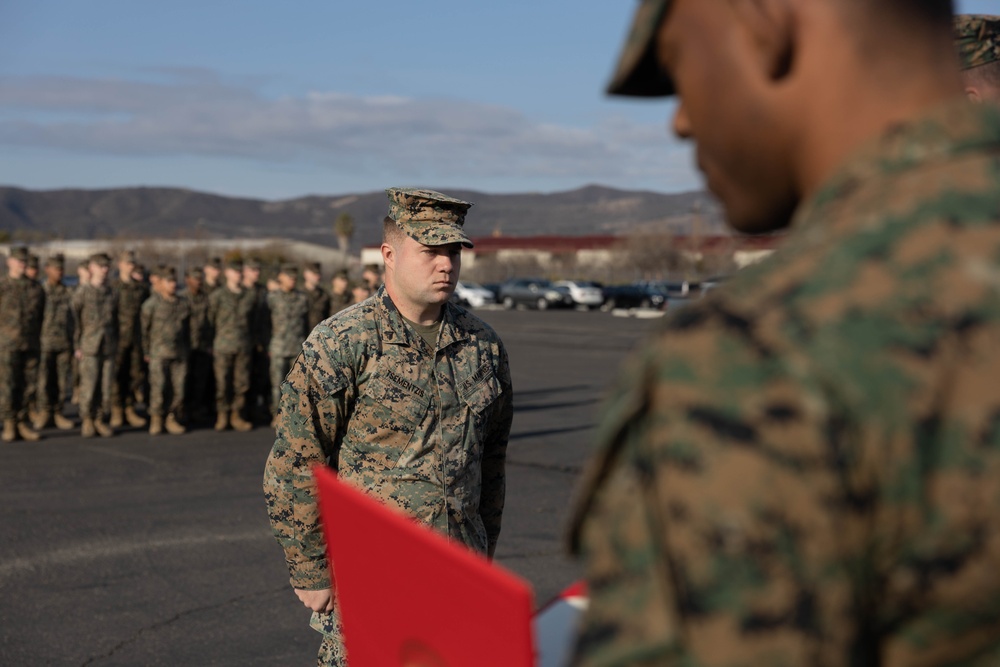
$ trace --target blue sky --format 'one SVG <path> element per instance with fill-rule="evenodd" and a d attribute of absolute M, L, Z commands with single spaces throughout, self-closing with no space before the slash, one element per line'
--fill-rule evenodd
<path fill-rule="evenodd" d="M 0 0 L 0 184 L 42 189 L 69 187 L 176 186 L 225 194 L 275 199 L 302 195 L 368 192 L 392 185 L 421 185 L 443 189 L 465 188 L 491 192 L 552 192 L 592 184 L 670 192 L 702 187 L 687 147 L 667 136 L 668 104 L 607 98 L 602 93 L 635 5 L 631 0 L 508 0 L 502 3 L 461 0 L 350 2 L 306 0 L 175 0 L 167 4 L 129 0 Z M 1000 14 L 1000 0 L 959 0 L 958 11 Z"/>

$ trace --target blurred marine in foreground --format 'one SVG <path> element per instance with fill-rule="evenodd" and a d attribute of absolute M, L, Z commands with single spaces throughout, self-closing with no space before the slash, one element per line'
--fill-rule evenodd
<path fill-rule="evenodd" d="M 791 230 L 783 249 L 671 319 L 628 362 L 602 415 L 597 455 L 588 468 L 573 516 L 572 544 L 585 561 L 591 596 L 573 661 L 578 665 L 819 666 L 998 665 L 1000 653 L 1000 334 L 1000 111 L 966 102 L 952 39 L 952 3 L 939 0 L 782 0 L 649 0 L 642 2 L 610 88 L 613 94 L 678 97 L 673 130 L 696 143 L 698 164 L 737 231 Z"/>

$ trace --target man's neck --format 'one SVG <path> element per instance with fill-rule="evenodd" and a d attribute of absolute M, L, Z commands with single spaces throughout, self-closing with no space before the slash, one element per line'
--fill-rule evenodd
<path fill-rule="evenodd" d="M 396 291 L 387 280 L 385 284 L 386 291 L 401 315 L 408 320 L 423 325 L 430 325 L 440 320 L 443 308 L 443 304 L 413 304 L 402 298 Z"/>

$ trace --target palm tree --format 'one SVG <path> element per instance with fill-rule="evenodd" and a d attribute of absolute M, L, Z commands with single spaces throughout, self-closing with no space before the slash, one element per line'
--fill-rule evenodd
<path fill-rule="evenodd" d="M 353 217 L 348 212 L 342 212 L 337 218 L 334 224 L 334 232 L 337 239 L 340 250 L 345 254 L 348 252 L 350 243 L 355 230 Z"/>

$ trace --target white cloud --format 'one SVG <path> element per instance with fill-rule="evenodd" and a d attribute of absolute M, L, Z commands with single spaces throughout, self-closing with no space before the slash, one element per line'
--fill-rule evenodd
<path fill-rule="evenodd" d="M 169 76 L 164 82 L 60 77 L 0 77 L 0 145 L 83 155 L 137 157 L 195 157 L 318 166 L 331 171 L 387 173 L 456 184 L 483 182 L 491 180 L 620 184 L 660 182 L 685 187 L 696 187 L 688 151 L 667 136 L 663 125 L 642 125 L 623 117 L 607 118 L 596 127 L 576 128 L 538 122 L 513 109 L 456 99 L 355 96 L 319 90 L 297 97 L 266 98 L 249 84 L 225 83 L 208 71 L 160 71 Z"/>

